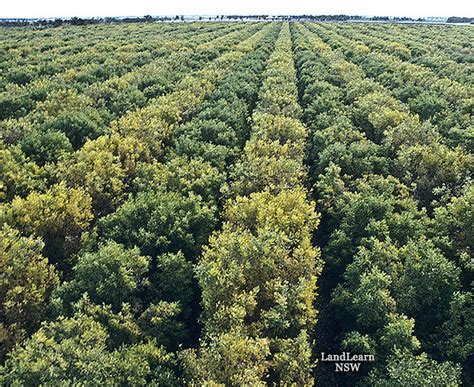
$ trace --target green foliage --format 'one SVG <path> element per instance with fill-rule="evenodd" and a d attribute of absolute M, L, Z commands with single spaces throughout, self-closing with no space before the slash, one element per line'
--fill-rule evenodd
<path fill-rule="evenodd" d="M 91 141 L 87 141 L 81 149 L 57 166 L 57 172 L 60 179 L 66 181 L 68 185 L 86 190 L 91 197 L 94 211 L 97 216 L 102 216 L 111 212 L 124 202 L 132 181 L 136 174 L 139 162 L 151 160 L 147 146 L 133 138 L 113 135 L 111 136 L 103 136 Z"/>
<path fill-rule="evenodd" d="M 182 360 L 185 366 L 186 375 L 186 379 L 194 383 L 202 384 L 249 385 L 264 385 L 263 381 L 269 365 L 267 359 L 270 352 L 268 340 L 266 339 L 248 337 L 237 331 L 231 331 L 210 337 L 206 342 L 201 343 L 199 357 L 197 357 L 195 352 L 191 350 L 185 351 L 182 356 Z"/>
<path fill-rule="evenodd" d="M 62 182 L 53 186 L 44 193 L 32 192 L 25 198 L 15 197 L 7 208 L 5 221 L 25 233 L 41 237 L 45 245 L 43 250 L 45 255 L 62 270 L 69 271 L 69 264 L 65 258 L 71 258 L 80 249 L 80 239 L 82 232 L 86 230 L 92 218 L 91 205 L 91 197 L 81 189 L 69 188 Z"/>
<path fill-rule="evenodd" d="M 33 102 L 25 96 L 19 95 L 12 95 L 6 92 L 2 92 L 0 95 L 0 119 L 5 119 L 11 117 L 17 118 L 25 115 L 33 106 Z"/>
<path fill-rule="evenodd" d="M 459 362 L 463 367 L 462 380 L 469 385 L 472 359 L 465 357 L 471 341 L 461 331 L 470 331 L 470 293 L 460 291 L 469 289 L 472 278 L 467 235 L 470 218 L 469 193 L 472 165 L 469 143 L 473 97 L 465 86 L 442 77 L 424 67 L 409 63 L 421 57 L 399 42 L 419 33 L 416 28 L 396 32 L 397 44 L 384 31 L 400 27 L 304 24 L 294 25 L 295 51 L 305 118 L 310 130 L 310 174 L 323 220 L 321 241 L 326 264 L 325 283 L 331 293 L 328 317 L 337 320 L 337 327 L 320 335 L 337 335 L 335 342 L 354 353 L 372 353 L 377 361 L 369 366 L 370 377 L 364 380 L 364 373 L 342 377 L 341 382 L 366 385 L 459 385 L 461 378 L 460 366 L 445 361 Z M 422 34 L 428 40 L 431 32 Z M 427 352 L 418 355 L 419 348 Z"/>
<path fill-rule="evenodd" d="M 237 163 L 233 172 L 234 182 L 231 188 L 233 194 L 244 195 L 259 191 L 266 187 L 274 191 L 284 188 L 295 188 L 305 176 L 305 171 L 303 166 L 304 150 L 305 129 L 298 120 L 289 117 L 264 114 L 254 114 L 253 118 L 254 124 L 254 137 L 246 145 L 244 150 L 245 154 L 241 161 Z"/>
<path fill-rule="evenodd" d="M 21 147 L 26 156 L 30 158 L 39 165 L 42 166 L 47 163 L 54 163 L 59 161 L 63 156 L 67 157 L 72 151 L 71 143 L 64 133 L 57 131 L 50 130 L 45 132 L 35 132 L 31 133 L 21 141 Z"/>
<path fill-rule="evenodd" d="M 324 384 L 394 386 L 423 385 L 446 386 L 473 385 L 472 229 L 473 107 L 471 56 L 472 28 L 384 23 L 134 23 L 61 26 L 56 21 L 53 28 L 3 28 L 0 55 L 0 318 L 0 384 L 11 385 L 267 385 L 303 385 Z M 365 364 L 361 371 L 326 381 L 314 360 L 329 342 L 334 349 L 374 355 L 377 361 Z"/>
<path fill-rule="evenodd" d="M 399 101 L 383 92 L 375 92 L 362 96 L 356 100 L 353 112 L 355 123 L 362 128 L 373 141 L 379 143 L 385 130 L 390 128 L 394 128 L 403 122 L 407 117 L 407 113 L 403 110 Z"/>
<path fill-rule="evenodd" d="M 81 147 L 87 139 L 93 139 L 98 137 L 103 132 L 103 128 L 101 126 L 101 118 L 97 111 L 90 109 L 84 111 L 60 113 L 48 127 L 50 127 L 54 130 L 59 130 L 65 134 L 75 149 L 77 149 Z"/>
<path fill-rule="evenodd" d="M 141 256 L 138 248 L 130 249 L 126 249 L 122 246 L 114 242 L 109 242 L 99 248 L 98 253 L 86 253 L 78 258 L 76 263 L 73 268 L 72 272 L 73 280 L 63 283 L 54 296 L 59 297 L 68 302 L 73 302 L 78 300 L 86 292 L 91 301 L 97 304 L 105 303 L 113 306 L 118 309 L 122 303 L 131 301 L 130 296 L 135 293 L 143 280 L 144 275 L 148 269 L 150 258 Z"/>
<path fill-rule="evenodd" d="M 188 257 L 194 257 L 199 253 L 200 247 L 205 242 L 210 231 L 215 223 L 215 208 L 207 204 L 198 196 L 191 193 L 186 196 L 177 192 L 158 190 L 152 191 L 139 192 L 136 196 L 129 198 L 116 212 L 101 219 L 99 223 L 99 227 L 104 238 L 114 240 L 131 248 L 137 246 L 145 254 L 155 256 L 165 252 L 177 251 L 182 250 Z"/>
<path fill-rule="evenodd" d="M 46 311 L 51 293 L 59 284 L 58 274 L 55 269 L 41 253 L 44 246 L 40 239 L 21 236 L 17 230 L 4 226 L 0 231 L 0 314 L 1 318 L 0 329 L 0 360 L 4 359 L 6 354 L 16 342 L 20 342 L 39 327 L 40 323 L 46 316 Z"/>
<path fill-rule="evenodd" d="M 263 330 L 272 336 L 294 331 L 314 323 L 315 313 L 312 303 L 314 298 L 315 280 L 320 268 L 316 261 L 319 252 L 310 245 L 310 234 L 317 224 L 317 216 L 301 191 L 284 191 L 277 196 L 265 191 L 261 193 L 252 194 L 249 198 L 238 198 L 236 202 L 229 205 L 226 212 L 226 221 L 220 234 L 211 238 L 209 248 L 205 250 L 203 257 L 197 268 L 197 276 L 203 291 L 203 305 L 206 319 L 213 318 L 207 325 L 211 331 L 215 329 L 219 331 L 244 319 L 255 322 L 249 325 L 251 331 Z M 242 304 L 244 315 L 234 315 L 233 309 Z M 263 317 L 260 321 L 256 320 L 259 315 Z M 221 274 L 223 269 L 226 273 L 225 277 Z"/>
<path fill-rule="evenodd" d="M 277 348 L 273 366 L 274 373 L 271 377 L 275 383 L 304 385 L 311 386 L 315 383 L 311 374 L 314 365 L 312 359 L 310 342 L 306 331 L 302 330 L 298 337 L 279 340 L 274 341 Z"/>
<path fill-rule="evenodd" d="M 151 299 L 158 299 L 170 302 L 179 302 L 181 307 L 181 311 L 185 316 L 189 315 L 191 304 L 193 297 L 193 266 L 184 256 L 181 252 L 175 253 L 166 253 L 158 256 L 155 261 L 155 267 L 152 268 L 147 291 Z"/>
<path fill-rule="evenodd" d="M 7 148 L 3 142 L 0 142 L 0 201 L 10 202 L 16 196 L 24 196 L 33 190 L 42 186 L 41 175 L 41 170 L 36 164 L 28 160 L 19 147 L 11 147 Z"/>
<path fill-rule="evenodd" d="M 463 284 L 468 288 L 474 280 L 473 274 L 474 268 L 474 264 L 472 260 L 472 249 L 474 245 L 473 235 L 474 231 L 474 189 L 468 185 L 461 196 L 457 197 L 452 197 L 449 203 L 444 207 L 437 207 L 435 210 L 435 221 L 433 225 L 433 231 L 434 237 L 447 256 L 458 264 L 463 270 Z"/>
<path fill-rule="evenodd" d="M 315 132 L 312 138 L 312 146 L 320 151 L 313 156 L 315 165 L 314 178 L 321 173 L 332 163 L 338 165 L 344 170 L 345 174 L 355 178 L 374 173 L 385 174 L 388 169 L 389 163 L 383 154 L 383 148 L 369 140 L 360 132 L 353 129 L 350 124 L 342 122 Z"/>
<path fill-rule="evenodd" d="M 170 348 L 175 351 L 182 346 L 183 342 L 186 338 L 186 334 L 182 316 L 182 310 L 180 304 L 176 302 L 172 303 L 164 301 L 159 301 L 158 303 L 150 305 L 140 316 L 138 320 L 142 334 L 154 340 L 167 348 Z"/>
<path fill-rule="evenodd" d="M 204 337 L 197 352 L 190 351 L 185 357 L 189 381 L 197 382 L 233 384 L 294 383 L 313 384 L 311 353 L 307 331 L 313 328 L 316 318 L 314 303 L 317 277 L 321 270 L 318 250 L 311 245 L 311 235 L 319 221 L 312 202 L 308 202 L 306 190 L 301 186 L 305 176 L 303 163 L 306 128 L 297 120 L 302 112 L 297 99 L 296 74 L 291 55 L 291 38 L 288 26 L 284 25 L 281 30 L 274 53 L 270 56 L 253 121 L 251 135 L 244 148 L 244 155 L 232 172 L 234 181 L 225 191 L 232 198 L 227 202 L 222 229 L 213 235 L 196 268 L 196 274 L 202 290 Z M 217 369 L 212 363 L 220 365 Z M 221 346 L 223 341 L 227 348 Z"/>
<path fill-rule="evenodd" d="M 374 386 L 395 386 L 418 385 L 443 386 L 458 386 L 460 383 L 460 371 L 458 367 L 448 362 L 442 363 L 437 363 L 436 361 L 428 359 L 427 355 L 423 354 L 416 356 L 404 351 L 396 350 L 394 354 L 390 359 L 386 371 L 382 373 L 373 372 L 367 379 L 367 385 Z"/>
<path fill-rule="evenodd" d="M 404 262 L 404 268 L 399 280 L 398 289 L 398 300 L 401 310 L 412 316 L 416 316 L 420 337 L 425 332 L 432 331 L 442 321 L 447 318 L 447 309 L 455 291 L 459 290 L 460 285 L 459 280 L 460 271 L 453 262 L 448 261 L 428 240 L 421 239 L 416 241 L 411 241 L 401 249 L 401 257 Z"/>
<path fill-rule="evenodd" d="M 441 351 L 449 358 L 455 361 L 460 362 L 467 360 L 472 356 L 474 345 L 474 319 L 473 296 L 472 292 L 456 292 L 454 295 L 449 307 L 448 318 L 442 325 L 442 334 L 445 338 L 442 345 Z"/>
<path fill-rule="evenodd" d="M 433 93 L 425 92 L 421 93 L 409 102 L 410 108 L 419 114 L 422 119 L 427 119 L 434 116 L 438 113 L 444 110 L 449 108 L 448 104 L 446 100 Z"/>
<path fill-rule="evenodd" d="M 473 167 L 473 156 L 464 152 L 460 148 L 452 149 L 437 143 L 434 143 L 429 146 L 418 145 L 404 148 L 401 149 L 398 156 L 398 162 L 397 173 L 404 182 L 414 184 L 415 191 L 415 195 L 422 205 L 429 207 L 436 195 L 438 189 L 445 195 L 451 196 L 462 189 L 464 184 L 469 181 Z"/>
<path fill-rule="evenodd" d="M 50 384 L 122 384 L 145 385 L 151 384 L 174 385 L 178 383 L 169 366 L 172 362 L 172 357 L 151 342 L 140 343 L 112 350 L 107 347 L 108 333 L 104 326 L 87 316 L 80 314 L 72 318 L 60 318 L 55 322 L 46 324 L 21 346 L 16 347 L 7 360 L 2 370 L 2 383 L 35 385 Z"/>
<path fill-rule="evenodd" d="M 182 193 L 192 193 L 202 198 L 203 201 L 210 204 L 217 204 L 217 200 L 220 196 L 220 189 L 224 185 L 226 176 L 215 167 L 208 162 L 193 158 L 192 159 L 182 156 L 173 158 L 168 162 L 163 164 L 159 163 L 151 164 L 139 164 L 137 172 L 137 177 L 134 182 L 137 191 L 150 191 L 158 187 L 162 187 L 167 190 Z"/>
<path fill-rule="evenodd" d="M 341 267 L 341 262 L 349 263 L 352 259 L 363 239 L 372 236 L 383 236 L 387 234 L 401 243 L 406 242 L 410 238 L 416 238 L 423 234 L 428 220 L 425 213 L 417 209 L 416 203 L 409 195 L 409 190 L 393 177 L 385 178 L 371 174 L 365 178 L 355 182 L 355 192 L 345 191 L 336 203 L 341 205 L 332 207 L 335 213 L 334 222 L 338 227 L 334 231 L 327 245 L 327 259 L 337 272 Z"/>
<path fill-rule="evenodd" d="M 104 107 L 116 117 L 120 117 L 128 112 L 144 106 L 146 102 L 146 98 L 143 92 L 139 90 L 137 85 L 132 85 L 123 78 L 114 77 L 100 84 L 93 84 L 88 91 L 88 95 L 94 99 L 96 105 Z"/>

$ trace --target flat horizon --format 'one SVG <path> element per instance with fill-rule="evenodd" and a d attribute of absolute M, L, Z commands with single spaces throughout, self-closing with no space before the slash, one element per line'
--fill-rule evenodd
<path fill-rule="evenodd" d="M 140 17 L 145 15 L 164 16 L 184 15 L 189 16 L 238 15 L 287 15 L 291 16 L 304 15 L 342 15 L 357 16 L 361 15 L 372 16 L 407 17 L 413 18 L 426 17 L 448 17 L 452 16 L 469 17 L 474 14 L 474 6 L 463 0 L 453 0 L 449 2 L 434 2 L 426 0 L 415 1 L 409 0 L 400 0 L 395 3 L 387 3 L 374 0 L 333 0 L 329 2 L 315 2 L 311 0 L 298 0 L 291 2 L 280 0 L 274 0 L 271 4 L 261 0 L 250 0 L 230 1 L 220 3 L 204 0 L 198 3 L 190 0 L 176 0 L 172 2 L 158 2 L 151 3 L 146 0 L 136 0 L 132 2 L 122 0 L 108 1 L 84 0 L 78 3 L 68 3 L 58 0 L 45 0 L 41 1 L 25 0 L 5 3 L 0 11 L 0 19 L 41 19 L 81 17 L 85 18 L 122 17 Z"/>
<path fill-rule="evenodd" d="M 324 14 L 309 13 L 303 14 L 273 14 L 269 13 L 255 14 L 178 14 L 143 14 L 115 15 L 99 15 L 79 16 L 75 15 L 69 16 L 56 16 L 34 17 L 0 17 L 0 20 L 33 20 L 64 19 L 70 19 L 76 17 L 86 19 L 118 18 L 141 18 L 145 16 L 151 16 L 155 18 L 166 17 L 171 17 L 182 16 L 186 18 L 193 17 L 218 17 L 223 16 L 228 17 L 233 16 L 244 17 L 268 16 L 269 17 L 283 17 L 290 16 L 288 17 L 311 16 L 332 16 L 343 15 L 351 17 L 356 17 L 356 16 L 364 18 L 380 17 L 399 18 L 410 18 L 414 19 L 421 18 L 425 19 L 434 18 L 441 18 L 458 17 L 471 18 L 468 16 L 454 14 L 447 16 L 432 15 L 422 16 L 394 15 L 355 14 L 342 13 Z"/>

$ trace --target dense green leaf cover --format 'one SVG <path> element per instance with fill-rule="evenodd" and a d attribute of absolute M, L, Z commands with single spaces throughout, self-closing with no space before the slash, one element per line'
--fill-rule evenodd
<path fill-rule="evenodd" d="M 474 384 L 473 229 L 474 108 L 472 26 L 454 26 L 341 23 L 157 23 L 0 29 L 0 385 L 267 385 L 466 386 Z M 359 372 L 335 374 L 320 356 L 331 351 L 375 355 L 375 362 L 364 363 Z"/>

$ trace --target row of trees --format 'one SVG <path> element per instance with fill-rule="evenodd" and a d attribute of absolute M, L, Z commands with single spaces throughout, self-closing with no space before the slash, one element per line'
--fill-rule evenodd
<path fill-rule="evenodd" d="M 377 360 L 361 382 L 373 385 L 402 385 L 411 384 L 456 385 L 460 383 L 462 365 L 464 381 L 469 384 L 472 345 L 469 341 L 472 331 L 472 268 L 465 259 L 470 255 L 468 241 L 453 231 L 454 223 L 462 230 L 470 230 L 470 217 L 461 219 L 455 215 L 467 209 L 472 201 L 471 176 L 473 157 L 459 148 L 452 149 L 441 143 L 438 128 L 411 113 L 408 107 L 393 97 L 387 89 L 367 77 L 362 68 L 347 61 L 342 53 L 335 51 L 305 27 L 294 26 L 301 96 L 305 110 L 305 119 L 311 129 L 310 169 L 313 187 L 322 216 L 321 239 L 326 267 L 324 276 L 330 289 L 328 318 L 337 323 L 332 332 L 340 348 L 357 353 L 373 353 Z M 333 37 L 322 34 L 329 43 Z M 354 377 L 359 381 L 362 375 Z"/>
<path fill-rule="evenodd" d="M 177 384 L 177 364 L 170 352 L 177 350 L 180 344 L 189 345 L 189 322 L 193 298 L 192 262 L 215 222 L 216 210 L 215 199 L 205 200 L 209 182 L 223 182 L 216 170 L 198 160 L 190 163 L 186 158 L 173 158 L 163 165 L 164 148 L 160 148 L 152 136 L 146 137 L 145 127 L 136 126 L 135 137 L 117 133 L 87 141 L 71 158 L 56 165 L 47 164 L 57 175 L 58 181 L 43 192 L 35 191 L 24 198 L 17 196 L 0 210 L 7 238 L 1 254 L 3 264 L 12 274 L 2 287 L 2 323 L 2 336 L 6 338 L 2 356 L 17 342 L 21 342 L 34 332 L 33 336 L 10 353 L 3 371 L 4 383 L 60 383 L 73 380 L 79 383 L 90 383 Z M 244 75 L 252 59 L 243 60 L 259 46 L 271 45 L 273 26 L 267 25 L 246 40 L 247 31 L 241 32 L 241 43 L 201 70 L 187 76 L 174 92 L 160 99 L 165 105 L 151 112 L 156 121 L 146 121 L 150 133 L 165 133 L 169 143 L 180 123 L 188 119 L 204 99 L 227 74 L 238 74 L 232 70 L 239 62 Z M 25 273 L 20 267 L 22 262 L 17 256 L 31 257 L 31 270 Z M 183 93 L 189 83 L 195 85 L 195 94 Z M 50 344 L 46 348 L 42 346 L 45 338 Z M 125 126 L 121 123 L 116 126 L 122 131 Z M 42 291 L 29 292 L 35 286 Z M 170 113 L 166 114 L 165 106 L 171 107 Z M 193 180 L 200 175 L 201 183 Z M 165 117 L 173 117 L 174 121 L 167 121 Z"/>
<path fill-rule="evenodd" d="M 0 54 L 1 79 L 0 204 L 0 384 L 122 384 L 126 385 L 231 384 L 320 384 L 323 362 L 315 367 L 318 352 L 332 350 L 375 355 L 376 361 L 341 382 L 374 385 L 472 385 L 473 322 L 472 307 L 472 170 L 474 162 L 470 148 L 471 91 L 467 80 L 446 79 L 437 67 L 420 67 L 430 50 L 416 52 L 407 44 L 424 32 L 405 33 L 407 45 L 380 40 L 379 27 L 283 23 L 203 24 L 190 25 L 134 25 L 6 31 Z M 446 34 L 452 44 L 444 57 L 452 68 L 463 69 L 463 61 L 452 62 L 451 54 L 464 44 L 463 30 L 455 28 Z M 50 75 L 39 71 L 49 57 L 59 66 Z M 21 110 L 6 102 L 26 95 L 29 102 Z M 14 78 L 15 69 L 31 70 L 32 79 Z M 111 52 L 130 62 L 106 62 Z M 458 45 L 452 36 L 462 35 Z M 28 47 L 26 38 L 37 43 Z"/>
<path fill-rule="evenodd" d="M 39 102 L 36 108 L 27 116 L 22 119 L 2 121 L 4 129 L 3 134 L 5 145 L 8 149 L 4 149 L 5 172 L 1 189 L 6 200 L 10 200 L 16 195 L 25 196 L 29 191 L 62 179 L 74 169 L 70 163 L 82 163 L 81 169 L 91 163 L 98 163 L 101 158 L 97 152 L 107 159 L 101 163 L 116 164 L 102 148 L 116 149 L 114 158 L 118 156 L 120 146 L 125 152 L 127 147 L 138 148 L 140 154 L 145 152 L 143 144 L 119 144 L 120 140 L 115 136 L 110 145 L 106 146 L 103 138 L 90 143 L 75 155 L 71 156 L 73 150 L 81 148 L 86 141 L 114 131 L 117 126 L 140 124 L 139 118 L 145 115 L 135 111 L 138 107 L 145 103 L 157 102 L 156 98 L 148 99 L 143 96 L 146 88 L 141 91 L 137 83 L 150 78 L 148 85 L 167 86 L 153 94 L 160 95 L 177 82 L 181 81 L 182 89 L 194 79 L 188 74 L 194 67 L 201 68 L 221 52 L 225 53 L 238 41 L 252 34 L 259 26 L 250 26 L 242 32 L 237 31 L 217 37 L 217 44 L 205 43 L 196 47 L 196 56 L 200 58 L 197 66 L 195 61 L 188 62 L 189 66 L 183 66 L 181 71 L 177 71 L 167 85 L 159 80 L 172 72 L 172 67 L 178 58 L 174 55 L 139 69 L 120 78 L 116 78 L 86 89 L 83 93 L 73 90 L 61 89 L 50 92 L 44 102 Z M 179 115 L 179 95 L 175 94 L 174 101 L 161 98 L 157 103 L 163 103 L 162 114 L 169 116 L 168 120 L 181 119 L 173 116 Z M 121 117 L 119 123 L 107 124 L 113 116 L 110 111 Z M 91 185 L 99 185 L 95 190 L 100 189 L 101 182 L 91 176 Z M 150 138 L 145 147 L 159 148 L 160 144 L 154 144 Z M 72 175 L 72 179 L 81 179 L 81 174 L 91 173 L 83 168 L 80 175 Z M 118 181 L 108 189 L 112 195 Z M 39 168 L 26 161 L 25 156 L 37 164 Z M 147 124 L 151 128 L 157 123 L 156 119 Z M 51 167 L 46 165 L 58 163 L 65 166 Z M 138 106 L 134 101 L 138 93 L 140 97 Z M 114 175 L 124 174 L 120 171 L 114 171 Z M 97 171 L 98 175 L 111 172 Z M 217 48 L 222 44 L 226 45 L 225 49 Z M 182 110 L 190 108 L 182 106 Z M 174 112 L 170 111 L 173 104 Z M 152 109 L 147 110 L 152 115 Z M 96 154 L 91 158 L 91 152 Z"/>
<path fill-rule="evenodd" d="M 365 36 L 377 38 L 376 41 L 367 42 L 374 48 L 380 49 L 386 53 L 398 55 L 402 59 L 407 59 L 411 62 L 431 68 L 439 75 L 464 83 L 473 84 L 472 71 L 472 57 L 470 53 L 470 41 L 472 37 L 469 28 L 446 28 L 437 25 L 429 26 L 405 26 L 393 25 L 381 27 L 380 25 L 370 25 L 365 29 L 359 29 Z M 387 35 L 392 36 L 391 42 L 395 38 L 399 46 L 390 45 L 395 48 L 392 52 L 379 38 L 385 39 Z"/>
<path fill-rule="evenodd" d="M 471 131 L 469 130 L 472 126 L 473 94 L 472 86 L 440 77 L 428 68 L 411 63 L 394 55 L 376 50 L 371 51 L 365 43 L 366 40 L 374 40 L 374 38 L 363 35 L 364 41 L 355 41 L 352 36 L 346 37 L 334 32 L 326 35 L 321 26 L 313 24 L 310 27 L 322 35 L 329 44 L 342 50 L 345 56 L 360 66 L 367 75 L 391 90 L 395 97 L 407 105 L 413 113 L 418 114 L 422 120 L 429 120 L 438 127 L 447 144 L 453 147 L 460 145 L 471 152 L 473 147 Z M 393 44 L 387 43 L 386 46 L 393 48 Z"/>
<path fill-rule="evenodd" d="M 24 85 L 7 84 L 0 100 L 4 122 L 5 132 L 2 137 L 9 141 L 16 140 L 26 132 L 56 130 L 62 128 L 66 135 L 79 137 L 70 139 L 76 147 L 80 141 L 84 142 L 89 133 L 80 133 L 86 131 L 91 131 L 89 137 L 93 138 L 97 133 L 104 132 L 110 121 L 147 104 L 149 100 L 171 91 L 173 85 L 191 71 L 197 70 L 235 45 L 243 38 L 237 27 L 234 31 L 213 30 L 194 35 L 187 43 L 182 44 L 194 31 L 188 31 L 181 37 L 166 36 L 158 43 L 162 45 L 158 51 L 154 46 L 128 44 L 128 49 L 121 48 L 124 55 L 128 56 L 130 51 L 138 48 L 155 54 L 143 55 L 142 63 L 124 60 L 125 65 L 121 64 L 119 56 L 118 61 L 104 59 L 111 56 L 105 44 L 103 54 L 94 54 L 94 48 L 87 54 L 79 53 L 77 65 L 69 64 L 70 68 L 56 73 L 36 77 L 30 82 Z M 246 37 L 255 32 L 258 26 L 252 26 L 246 29 Z M 89 56 L 96 58 L 97 62 L 84 64 Z M 17 68 L 17 63 L 12 63 L 12 69 Z M 101 63 L 101 55 L 107 64 Z M 39 58 L 45 58 L 46 54 L 41 54 Z M 95 70 L 100 69 L 100 74 Z"/>
<path fill-rule="evenodd" d="M 212 236 L 196 268 L 196 273 L 202 292 L 202 312 L 203 331 L 198 351 L 188 351 L 184 357 L 187 375 L 193 383 L 220 383 L 232 385 L 274 383 L 309 385 L 313 384 L 311 348 L 309 333 L 316 321 L 314 302 L 317 276 L 320 270 L 319 251 L 311 245 L 311 236 L 318 223 L 318 216 L 304 186 L 305 172 L 303 161 L 307 131 L 299 120 L 302 112 L 298 100 L 289 24 L 284 24 L 273 53 L 270 57 L 256 108 L 252 116 L 252 129 L 241 159 L 232 169 L 231 182 L 226 192 L 230 198 L 225 205 L 222 228 Z"/>
<path fill-rule="evenodd" d="M 204 39 L 209 33 L 221 31 L 221 34 L 232 32 L 214 24 L 197 24 L 195 25 L 180 25 L 174 28 L 168 25 L 156 26 L 124 26 L 120 28 L 112 26 L 89 27 L 83 30 L 66 29 L 49 31 L 15 30 L 3 30 L 2 46 L 3 50 L 2 65 L 5 69 L 3 76 L 3 82 L 10 82 L 21 85 L 41 77 L 51 76 L 69 70 L 80 68 L 86 69 L 101 63 L 101 68 L 96 70 L 104 71 L 112 66 L 120 72 L 126 65 L 128 71 L 135 69 L 148 62 L 169 53 L 170 46 L 175 49 L 189 47 Z M 115 54 L 112 58 L 110 52 Z"/>
<path fill-rule="evenodd" d="M 174 52 L 181 44 L 179 39 L 165 37 L 163 41 L 168 43 L 157 58 L 141 66 L 131 63 L 128 68 L 117 67 L 112 62 L 110 69 L 104 73 L 105 79 L 91 78 L 87 83 L 81 75 L 82 59 L 78 63 L 79 68 L 71 68 L 54 75 L 46 75 L 22 86 L 8 84 L 0 99 L 1 112 L 2 140 L 8 144 L 19 145 L 25 154 L 41 165 L 47 162 L 56 162 L 63 153 L 70 153 L 71 148 L 78 149 L 88 138 L 92 139 L 107 131 L 107 127 L 112 120 L 145 105 L 149 99 L 154 98 L 167 91 L 188 72 L 201 67 L 208 61 L 217 56 L 223 51 L 218 48 L 220 43 L 225 43 L 232 47 L 232 42 L 236 42 L 238 33 L 231 33 L 228 41 L 225 37 L 227 33 L 220 31 L 211 31 L 198 34 L 188 43 L 188 48 L 175 54 Z M 216 46 L 206 42 L 221 37 Z M 186 50 L 196 50 L 195 56 L 186 54 Z M 144 50 L 154 50 L 153 45 Z M 184 38 L 193 32 L 184 33 Z M 12 63 L 12 68 L 16 69 L 16 64 Z M 188 62 L 182 58 L 189 58 Z M 98 37 L 93 36 L 92 41 Z"/>

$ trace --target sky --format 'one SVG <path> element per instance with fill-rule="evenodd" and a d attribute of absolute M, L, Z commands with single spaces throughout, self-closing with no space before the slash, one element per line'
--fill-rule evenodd
<path fill-rule="evenodd" d="M 327 14 L 338 14 L 384 16 L 408 16 L 412 17 L 435 16 L 459 16 L 474 17 L 474 1 L 470 0 L 272 0 L 268 1 L 256 0 L 223 0 L 219 1 L 197 0 L 170 0 L 166 1 L 154 0 L 48 0 L 0 0 L 0 18 L 33 18 L 66 17 L 136 16 L 153 15 L 175 15 L 266 14 L 272 15 Z"/>

